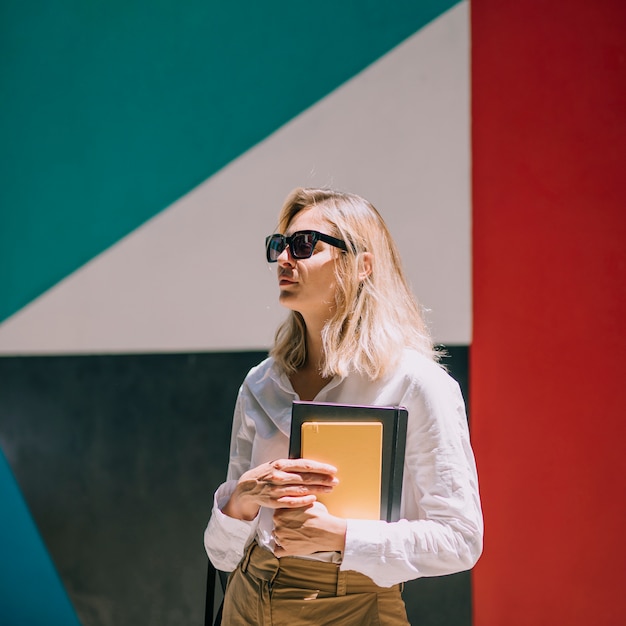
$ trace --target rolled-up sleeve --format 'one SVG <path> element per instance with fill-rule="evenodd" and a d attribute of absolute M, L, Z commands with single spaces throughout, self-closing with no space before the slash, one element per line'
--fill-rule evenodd
<path fill-rule="evenodd" d="M 255 535 L 258 524 L 258 517 L 251 521 L 239 520 L 226 515 L 221 511 L 230 498 L 237 484 L 238 479 L 249 467 L 254 428 L 246 418 L 244 409 L 245 403 L 244 393 L 240 390 L 235 407 L 231 437 L 230 458 L 227 479 L 217 490 L 214 496 L 211 516 L 204 533 L 204 546 L 210 560 L 217 569 L 224 571 L 233 571 L 243 556 L 245 550 Z"/>
<path fill-rule="evenodd" d="M 221 485 L 215 493 L 212 514 L 204 534 L 204 545 L 211 562 L 218 570 L 227 571 L 233 571 L 243 556 L 246 548 L 254 537 L 258 523 L 258 515 L 255 520 L 247 521 L 236 519 L 225 515 L 221 510 L 228 500 L 237 482 L 233 480 Z"/>

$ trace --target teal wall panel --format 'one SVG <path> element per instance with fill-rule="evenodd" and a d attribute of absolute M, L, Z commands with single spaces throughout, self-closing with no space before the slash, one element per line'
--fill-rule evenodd
<path fill-rule="evenodd" d="M 456 3 L 450 0 L 374 2 L 322 0 L 314 4 L 287 1 L 223 3 L 195 0 L 181 4 L 172 0 L 105 0 L 23 3 L 7 0 L 0 6 L 0 110 L 0 159 L 3 175 L 0 191 L 0 322 L 8 317 L 51 286 L 144 222 Z"/>
<path fill-rule="evenodd" d="M 0 447 L 0 625 L 10 626 L 79 626 L 78 620 L 40 536 Z"/>

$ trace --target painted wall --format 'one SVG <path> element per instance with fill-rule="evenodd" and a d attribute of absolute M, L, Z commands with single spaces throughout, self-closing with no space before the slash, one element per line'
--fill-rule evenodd
<path fill-rule="evenodd" d="M 473 439 L 478 459 L 486 523 L 486 550 L 474 573 L 474 623 L 480 626 L 520 626 L 552 624 L 615 626 L 626 622 L 624 526 L 626 519 L 624 439 L 626 435 L 624 380 L 626 357 L 626 194 L 623 181 L 626 150 L 626 4 L 612 1 L 555 3 L 472 0 L 472 32 L 474 336 L 471 357 Z"/>
<path fill-rule="evenodd" d="M 288 191 L 298 185 L 332 186 L 361 193 L 377 205 L 398 242 L 410 280 L 427 309 L 436 340 L 450 345 L 450 367 L 467 391 L 467 355 L 471 334 L 470 167 L 469 124 L 469 4 L 450 0 L 375 2 L 262 3 L 190 3 L 130 1 L 77 3 L 70 0 L 35 9 L 10 0 L 2 4 L 1 28 L 3 85 L 0 153 L 4 166 L 0 204 L 0 444 L 49 552 L 39 564 L 57 571 L 83 626 L 149 623 L 153 626 L 200 623 L 203 615 L 206 560 L 201 544 L 212 492 L 224 477 L 231 416 L 236 390 L 248 368 L 262 357 L 284 312 L 277 306 L 275 276 L 265 265 L 262 244 Z M 469 573 L 408 584 L 405 596 L 414 623 L 469 626 L 472 614 Z M 12 607 L 10 615 L 0 612 L 1 624 L 24 626 Z M 14 537 L 0 536 L 0 553 Z M 0 560 L 10 581 L 12 563 Z"/>
<path fill-rule="evenodd" d="M 381 210 L 398 241 L 411 282 L 432 314 L 431 323 L 439 342 L 467 345 L 471 332 L 470 261 L 469 66 L 468 4 L 449 0 L 395 1 L 388 4 L 322 1 L 314 7 L 290 2 L 227 4 L 192 2 L 184 12 L 171 0 L 156 6 L 141 0 L 76 7 L 68 0 L 54 17 L 9 2 L 6 39 L 8 76 L 0 155 L 9 166 L 0 194 L 0 286 L 0 354 L 45 354 L 266 349 L 283 312 L 276 303 L 275 282 L 264 261 L 263 238 L 273 230 L 283 198 L 297 185 L 332 186 L 362 194 Z"/>
<path fill-rule="evenodd" d="M 247 1 L 235 4 L 189 0 L 183 9 L 172 0 L 155 3 L 144 0 L 94 0 L 86 4 L 64 0 L 28 10 L 17 0 L 3 1 L 1 26 L 3 83 L 1 124 L 3 171 L 0 203 L 4 208 L 0 232 L 0 283 L 5 287 L 0 306 L 1 321 L 226 165 L 456 3 L 450 0 L 396 1 L 381 7 L 371 2 L 364 11 L 362 2 L 319 0 L 314 9 L 283 0 L 267 3 Z M 13 245 L 17 235 L 22 245 Z"/>
<path fill-rule="evenodd" d="M 2 506 L 0 517 L 0 553 L 2 557 L 2 566 L 0 566 L 0 620 L 3 625 L 35 626 L 46 624 L 52 626 L 78 626 L 76 615 L 56 570 L 49 557 L 45 546 L 3 453 L 0 448 L 0 502 Z"/>

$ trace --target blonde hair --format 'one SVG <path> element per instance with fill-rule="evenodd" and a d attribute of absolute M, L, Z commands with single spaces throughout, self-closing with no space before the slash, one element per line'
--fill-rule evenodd
<path fill-rule="evenodd" d="M 421 313 L 421 308 L 409 287 L 402 268 L 399 253 L 380 214 L 368 201 L 357 195 L 325 189 L 297 188 L 290 193 L 283 206 L 279 218 L 278 231 L 284 233 L 295 216 L 304 209 L 316 208 L 329 225 L 328 234 L 345 240 L 349 252 L 337 252 L 335 270 L 337 287 L 334 313 L 324 326 L 322 333 L 324 356 L 321 372 L 323 376 L 344 375 L 354 371 L 375 380 L 383 376 L 396 364 L 403 349 L 412 348 L 436 361 L 437 354 Z M 277 329 L 274 345 L 270 353 L 287 374 L 294 373 L 306 363 L 306 329 L 303 317 L 297 312 L 291 311 L 287 319 Z M 363 251 L 372 254 L 372 272 L 363 280 L 360 276 L 363 266 Z"/>

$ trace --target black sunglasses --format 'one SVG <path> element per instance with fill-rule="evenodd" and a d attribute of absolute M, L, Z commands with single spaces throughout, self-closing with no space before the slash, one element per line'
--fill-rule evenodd
<path fill-rule="evenodd" d="M 322 241 L 347 252 L 347 247 L 344 241 L 328 235 L 312 230 L 306 230 L 304 231 L 298 231 L 289 236 L 278 234 L 269 235 L 266 239 L 266 253 L 267 261 L 271 263 L 277 261 L 279 256 L 285 249 L 288 245 L 292 257 L 298 260 L 307 259 L 312 256 L 315 246 L 318 241 Z"/>

